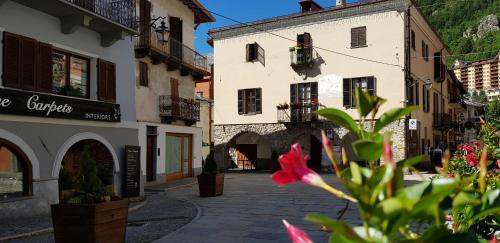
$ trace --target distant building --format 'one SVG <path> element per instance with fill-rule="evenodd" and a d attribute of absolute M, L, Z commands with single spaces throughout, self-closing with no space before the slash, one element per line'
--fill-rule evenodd
<path fill-rule="evenodd" d="M 453 68 L 455 74 L 462 83 L 469 93 L 475 92 L 485 91 L 489 101 L 490 100 L 496 98 L 500 98 L 500 80 L 498 70 L 499 65 L 500 61 L 500 54 L 494 58 L 490 59 L 471 62 L 467 62 L 458 60 L 455 61 Z"/>
<path fill-rule="evenodd" d="M 195 90 L 197 95 L 197 99 L 200 103 L 200 120 L 196 126 L 202 128 L 202 157 L 204 160 L 208 156 L 211 151 L 214 142 L 213 137 L 213 124 L 214 120 L 213 115 L 213 87 L 214 89 L 212 74 L 211 74 L 202 78 L 196 81 Z M 208 66 L 210 66 L 213 73 L 213 55 L 208 55 L 207 60 Z"/>

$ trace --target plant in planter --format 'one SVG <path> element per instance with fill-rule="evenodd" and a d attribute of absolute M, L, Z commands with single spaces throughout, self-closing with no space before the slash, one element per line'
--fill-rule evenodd
<path fill-rule="evenodd" d="M 113 195 L 110 189 L 106 187 L 99 177 L 96 162 L 91 156 L 88 146 L 84 150 L 84 156 L 80 164 L 80 168 L 78 174 L 70 180 L 74 184 L 74 188 L 69 196 L 57 204 L 51 206 L 54 234 L 56 242 L 125 242 L 125 235 L 127 222 L 129 201 L 121 199 Z"/>
<path fill-rule="evenodd" d="M 224 180 L 224 174 L 219 172 L 217 166 L 213 153 L 210 153 L 207 157 L 206 161 L 204 162 L 203 169 L 203 173 L 197 176 L 198 181 L 200 196 L 203 197 L 212 197 L 219 196 L 223 194 Z"/>
<path fill-rule="evenodd" d="M 277 104 L 277 109 L 280 110 L 285 110 L 289 109 L 289 106 L 286 102 L 278 105 Z"/>

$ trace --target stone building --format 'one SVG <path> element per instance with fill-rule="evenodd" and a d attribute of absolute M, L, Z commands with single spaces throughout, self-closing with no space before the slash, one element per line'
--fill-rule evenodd
<path fill-rule="evenodd" d="M 456 60 L 453 67 L 454 72 L 457 77 L 463 84 L 469 93 L 476 92 L 485 91 L 486 94 L 489 100 L 497 98 L 500 98 L 500 77 L 498 72 L 498 68 L 500 63 L 500 54 L 494 58 L 490 59 L 471 62 Z"/>
<path fill-rule="evenodd" d="M 292 143 L 300 142 L 311 159 L 311 168 L 320 169 L 328 166 L 320 141 L 320 130 L 325 130 L 332 139 L 337 152 L 341 146 L 346 147 L 350 159 L 358 161 L 350 145 L 354 139 L 347 131 L 316 116 L 314 112 L 324 106 L 342 109 L 354 117 L 358 117 L 352 96 L 356 86 L 389 100 L 380 110 L 380 114 L 391 108 L 414 104 L 421 107 L 410 116 L 394 124 L 388 129 L 394 133 L 395 158 L 401 159 L 409 156 L 428 153 L 430 147 L 449 147 L 455 143 L 453 129 L 455 106 L 460 106 L 461 95 L 457 83 L 445 69 L 446 57 L 449 53 L 446 46 L 411 0 L 392 0 L 362 1 L 351 4 L 338 0 L 337 6 L 324 8 L 312 0 L 300 1 L 300 13 L 276 17 L 243 24 L 209 30 L 210 42 L 214 48 L 214 89 L 215 145 L 219 161 L 227 168 L 258 169 L 272 168 L 276 155 L 287 151 Z M 408 130 L 408 119 L 417 119 L 417 130 Z"/>
<path fill-rule="evenodd" d="M 113 1 L 100 1 L 48 0 L 44 1 L 2 0 L 0 4 L 0 33 L 2 40 L 0 47 L 0 133 L 0 218 L 4 219 L 13 215 L 29 215 L 50 211 L 50 204 L 58 203 L 61 192 L 68 184 L 60 174 L 77 174 L 85 146 L 89 147 L 100 171 L 116 194 L 126 196 L 123 182 L 126 146 L 138 146 L 136 119 L 133 43 L 128 37 L 137 34 L 135 27 L 135 9 L 133 0 Z M 139 190 L 139 185 L 134 183 L 134 189 Z"/>
<path fill-rule="evenodd" d="M 143 151 L 141 157 L 143 172 L 143 181 L 149 184 L 162 183 L 196 175 L 202 170 L 202 145 L 203 133 L 202 128 L 196 125 L 200 119 L 200 101 L 195 98 L 195 82 L 210 74 L 210 70 L 206 57 L 196 52 L 194 46 L 194 28 L 201 24 L 215 21 L 212 15 L 196 0 L 138 0 L 139 22 L 139 32 L 144 34 L 135 39 L 136 70 L 137 78 L 135 93 L 137 104 L 136 109 L 139 126 L 139 143 Z"/>

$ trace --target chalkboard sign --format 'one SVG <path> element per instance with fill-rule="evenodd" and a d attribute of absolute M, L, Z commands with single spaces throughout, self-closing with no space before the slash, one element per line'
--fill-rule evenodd
<path fill-rule="evenodd" d="M 136 146 L 125 146 L 125 161 L 124 172 L 123 177 L 124 175 L 123 192 L 123 197 L 138 197 L 140 194 L 140 147 Z"/>

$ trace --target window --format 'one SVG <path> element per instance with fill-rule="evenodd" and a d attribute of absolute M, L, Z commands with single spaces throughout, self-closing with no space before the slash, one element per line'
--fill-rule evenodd
<path fill-rule="evenodd" d="M 0 200 L 18 197 L 27 196 L 31 195 L 31 166 L 25 155 L 13 144 L 7 141 L 0 139 Z"/>
<path fill-rule="evenodd" d="M 238 112 L 240 115 L 243 114 L 261 114 L 262 112 L 262 103 L 261 88 L 256 88 L 252 89 L 248 89 L 238 90 Z"/>
<path fill-rule="evenodd" d="M 438 94 L 434 92 L 433 95 L 433 113 L 439 113 L 439 98 Z"/>
<path fill-rule="evenodd" d="M 422 42 L 422 56 L 425 61 L 428 61 L 429 59 L 429 51 L 428 46 L 424 41 L 423 39 Z"/>
<path fill-rule="evenodd" d="M 314 112 L 318 110 L 319 105 L 318 100 L 318 82 L 311 82 L 307 83 L 299 83 L 290 85 L 290 94 L 291 116 L 291 121 L 310 121 L 318 118 Z"/>
<path fill-rule="evenodd" d="M 430 111 L 430 101 L 429 103 L 430 97 L 430 91 L 423 86 L 422 87 L 422 93 L 423 103 L 422 101 L 423 107 L 423 111 L 427 113 L 428 112 Z"/>
<path fill-rule="evenodd" d="M 366 25 L 362 27 L 352 28 L 351 31 L 351 48 L 355 48 L 366 47 L 367 45 Z"/>
<path fill-rule="evenodd" d="M 445 73 L 446 68 L 443 63 L 442 60 L 442 52 L 437 52 L 435 53 L 434 54 L 434 76 L 435 80 L 439 82 L 444 80 Z"/>
<path fill-rule="evenodd" d="M 144 62 L 139 62 L 139 83 L 142 87 L 143 86 L 147 87 L 149 82 L 148 71 L 148 64 Z"/>
<path fill-rule="evenodd" d="M 360 87 L 362 91 L 367 91 L 372 95 L 376 95 L 375 84 L 375 79 L 372 75 L 371 77 L 349 78 L 343 79 L 343 106 L 347 108 L 355 108 L 356 106 L 355 101 L 355 97 L 354 96 L 356 88 Z"/>
<path fill-rule="evenodd" d="M 305 32 L 305 33 L 297 35 L 297 42 L 296 47 L 292 48 L 291 57 L 292 65 L 300 65 L 309 64 L 313 62 L 313 44 L 311 36 L 309 33 Z"/>
<path fill-rule="evenodd" d="M 114 103 L 116 100 L 116 68 L 114 63 L 99 59 L 98 62 L 98 99 L 103 101 L 112 102 Z"/>
<path fill-rule="evenodd" d="M 251 43 L 253 44 L 247 44 L 246 47 L 246 61 L 248 62 L 252 62 L 259 61 L 261 64 L 265 66 L 265 52 L 263 48 L 261 47 L 256 43 Z"/>
<path fill-rule="evenodd" d="M 416 47 L 415 33 L 412 29 L 411 34 L 411 45 L 412 49 L 414 49 L 415 51 Z"/>
<path fill-rule="evenodd" d="M 52 55 L 52 75 L 53 79 L 52 84 L 52 92 L 64 95 L 80 97 L 88 97 L 89 93 L 88 91 L 89 85 L 89 69 L 90 61 L 88 59 L 59 51 L 54 51 Z"/>

